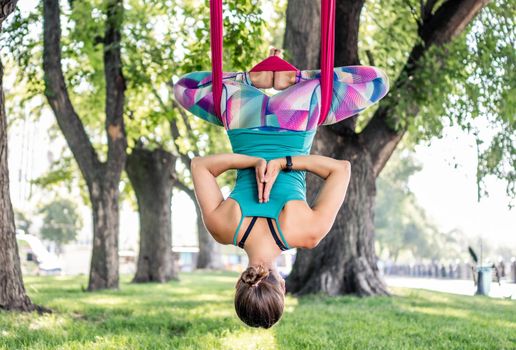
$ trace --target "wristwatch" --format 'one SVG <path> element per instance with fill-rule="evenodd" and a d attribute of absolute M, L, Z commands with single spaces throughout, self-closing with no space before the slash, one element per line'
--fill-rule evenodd
<path fill-rule="evenodd" d="M 292 170 L 292 165 L 293 167 L 292 158 L 291 156 L 286 156 L 286 169 L 283 170 L 287 172 L 293 171 Z"/>

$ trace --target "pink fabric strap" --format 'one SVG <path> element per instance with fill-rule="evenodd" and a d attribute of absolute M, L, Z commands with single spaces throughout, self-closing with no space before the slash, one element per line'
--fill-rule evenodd
<path fill-rule="evenodd" d="M 334 52 L 335 12 L 335 0 L 321 0 L 321 50 L 320 54 L 321 68 L 321 112 L 318 125 L 322 124 L 326 118 L 328 112 L 331 105 L 333 85 Z M 218 118 L 222 120 L 220 108 L 222 92 L 222 74 L 223 32 L 222 7 L 222 0 L 210 0 L 210 32 L 211 46 L 212 68 L 212 88 L 215 111 Z"/>
<path fill-rule="evenodd" d="M 259 63 L 252 68 L 249 72 L 272 71 L 298 71 L 298 69 L 294 66 L 288 62 L 277 56 L 270 56 Z"/>
<path fill-rule="evenodd" d="M 321 73 L 320 77 L 321 85 L 321 110 L 318 125 L 321 125 L 325 120 L 331 105 L 333 88 L 334 60 L 335 26 L 335 0 L 321 0 L 321 48 L 320 55 Z"/>
<path fill-rule="evenodd" d="M 211 47 L 212 69 L 212 85 L 213 99 L 215 111 L 215 115 L 222 121 L 220 106 L 221 106 L 222 86 L 222 68 L 223 62 L 222 58 L 223 48 L 223 31 L 222 8 L 222 0 L 210 0 L 210 33 Z"/>

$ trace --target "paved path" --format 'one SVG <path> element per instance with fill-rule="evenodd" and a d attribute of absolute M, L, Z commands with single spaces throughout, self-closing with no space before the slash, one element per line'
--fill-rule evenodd
<path fill-rule="evenodd" d="M 444 279 L 422 278 L 403 277 L 385 276 L 385 279 L 389 287 L 400 287 L 424 289 L 442 292 L 465 295 L 474 295 L 476 288 L 473 283 L 473 281 L 467 280 L 450 280 Z M 489 296 L 496 298 L 511 298 L 516 300 L 516 283 L 509 283 L 506 281 L 501 281 L 501 286 L 499 286 L 497 282 L 492 282 Z"/>

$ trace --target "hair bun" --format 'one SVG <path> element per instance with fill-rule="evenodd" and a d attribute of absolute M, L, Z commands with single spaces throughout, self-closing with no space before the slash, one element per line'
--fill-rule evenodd
<path fill-rule="evenodd" d="M 242 273 L 241 277 L 242 281 L 250 285 L 250 286 L 254 286 L 258 284 L 261 280 L 265 279 L 269 274 L 269 270 L 264 267 L 265 266 L 259 265 L 257 266 L 250 266 Z"/>

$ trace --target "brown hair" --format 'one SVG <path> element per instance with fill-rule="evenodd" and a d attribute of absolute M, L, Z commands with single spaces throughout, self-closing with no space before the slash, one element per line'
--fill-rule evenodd
<path fill-rule="evenodd" d="M 252 327 L 258 327 L 269 328 L 277 322 L 281 318 L 284 307 L 284 293 L 282 287 L 276 277 L 267 269 L 261 265 L 256 266 L 249 266 L 241 275 L 236 285 L 235 304 L 236 313 L 243 322 Z"/>

